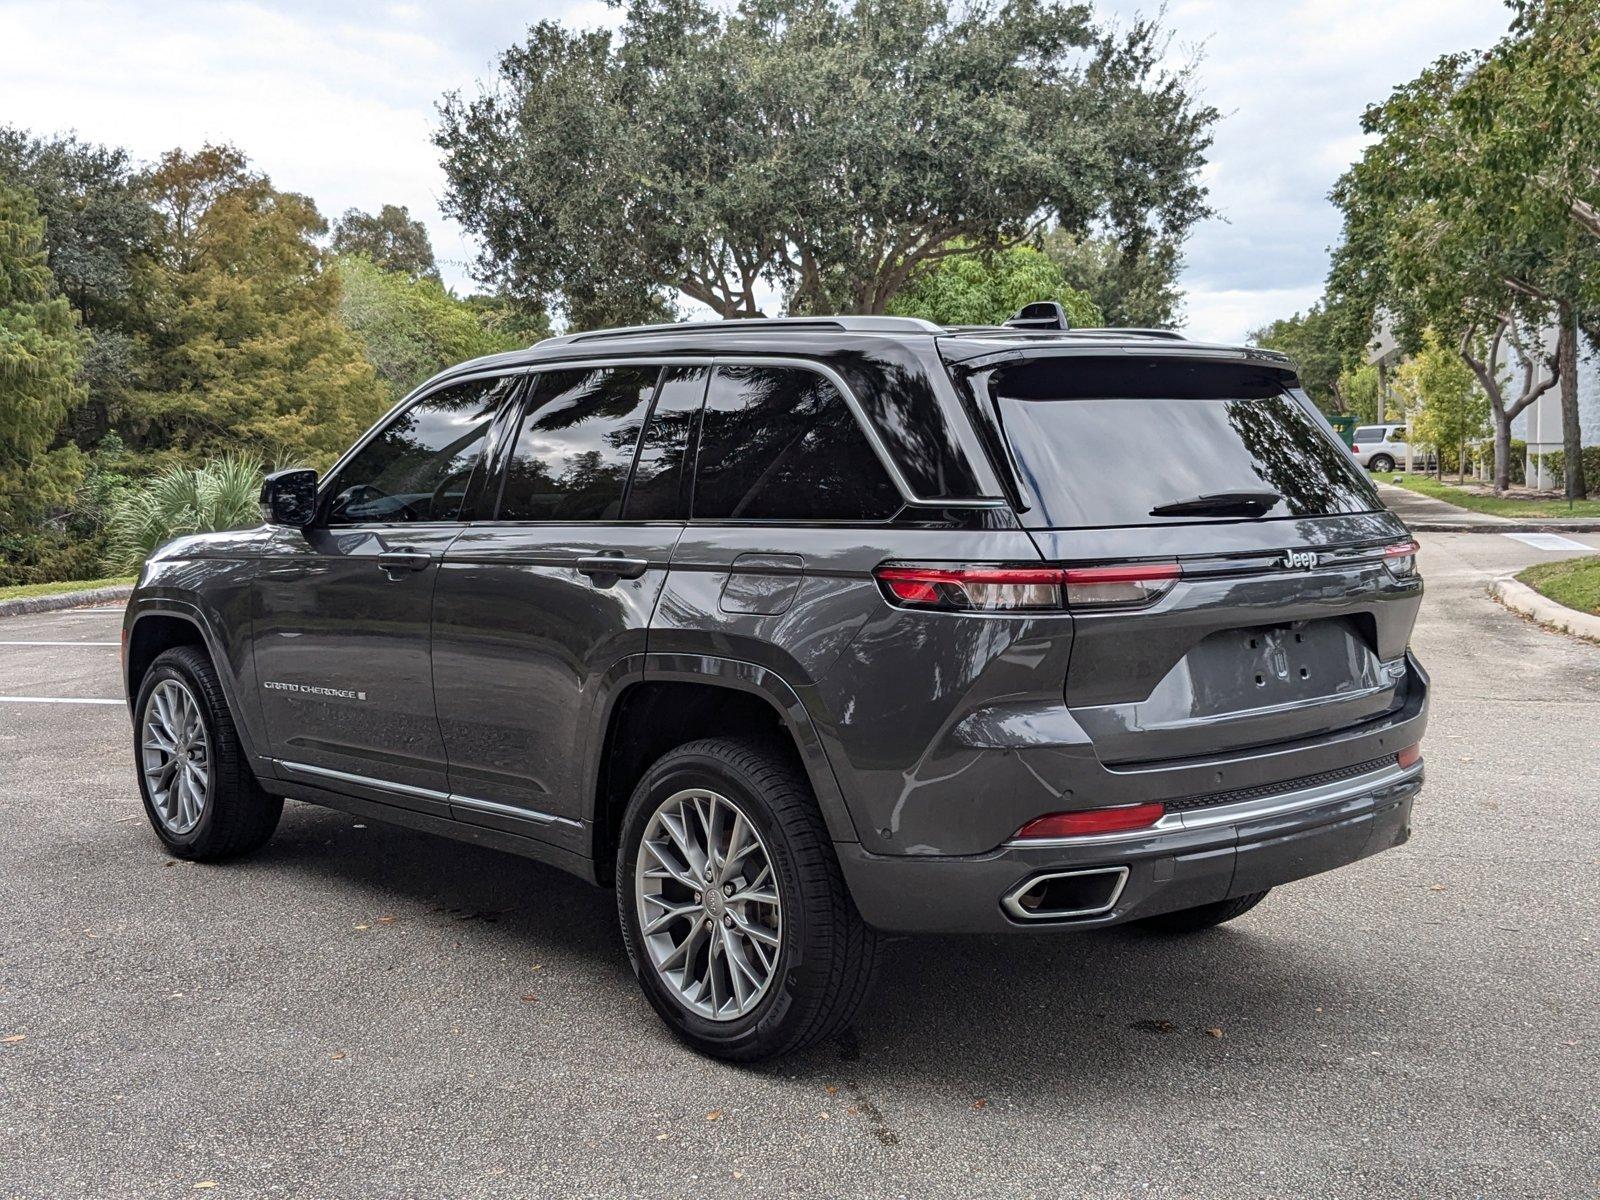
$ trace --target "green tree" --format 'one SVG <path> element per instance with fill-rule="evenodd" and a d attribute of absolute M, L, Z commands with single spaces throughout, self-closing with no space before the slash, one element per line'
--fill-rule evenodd
<path fill-rule="evenodd" d="M 58 292 L 47 264 L 43 223 L 30 194 L 0 182 L 0 524 L 12 532 L 35 523 L 52 507 L 69 503 L 82 469 L 82 456 L 74 446 L 56 447 L 69 412 L 81 399 L 79 338 L 70 305 Z"/>
<path fill-rule="evenodd" d="M 1177 241 L 1207 210 L 1198 172 L 1218 113 L 1193 99 L 1189 69 L 1168 70 L 1167 39 L 1153 22 L 1136 21 L 1120 32 L 1096 27 L 1086 7 L 1042 0 L 984 1 L 956 8 L 926 0 L 744 0 L 729 10 L 702 0 L 631 0 L 620 31 L 568 31 L 548 20 L 500 57 L 497 79 L 473 97 L 447 96 L 436 137 L 449 183 L 445 208 L 479 238 L 481 275 L 519 296 L 648 313 L 676 292 L 725 316 L 756 315 L 762 285 L 779 290 L 792 312 L 883 312 L 902 289 L 941 259 L 1022 244 L 1052 222 L 1078 236 L 1097 231 L 1134 250 L 1158 240 Z"/>
<path fill-rule="evenodd" d="M 1018 246 L 990 254 L 949 256 L 919 277 L 889 303 L 889 311 L 895 315 L 918 316 L 944 325 L 997 324 L 1013 316 L 1024 304 L 1050 298 L 1061 302 L 1073 327 L 1102 325 L 1101 315 L 1089 297 L 1069 286 L 1060 267 L 1046 254 L 1030 246 Z"/>
<path fill-rule="evenodd" d="M 400 272 L 412 278 L 438 281 L 439 275 L 431 243 L 424 223 L 411 217 L 406 207 L 385 204 L 376 215 L 349 208 L 335 224 L 331 246 L 336 255 L 361 255 L 384 270 Z"/>
<path fill-rule="evenodd" d="M 1321 304 L 1310 306 L 1304 315 L 1296 313 L 1288 319 L 1281 318 L 1250 332 L 1247 337 L 1250 344 L 1282 351 L 1295 359 L 1298 365 L 1300 381 L 1314 402 L 1327 413 L 1345 413 L 1350 411 L 1348 402 L 1341 390 L 1341 375 L 1345 364 L 1334 323 Z"/>
<path fill-rule="evenodd" d="M 1600 160 L 1600 13 L 1593 0 L 1543 0 L 1518 4 L 1511 32 L 1487 52 L 1445 56 L 1367 113 L 1362 126 L 1376 138 L 1333 191 L 1345 217 L 1345 240 L 1335 253 L 1329 288 L 1353 323 L 1369 323 L 1380 305 L 1399 315 L 1402 341 L 1415 348 L 1424 326 L 1448 330 L 1465 353 L 1501 326 L 1556 326 L 1567 463 L 1575 462 L 1581 437 L 1578 412 L 1575 327 L 1600 299 L 1600 227 L 1590 220 L 1600 189 L 1594 164 Z M 1567 495 L 1584 495 L 1583 472 L 1568 467 Z"/>
<path fill-rule="evenodd" d="M 519 348 L 534 340 L 506 321 L 497 329 L 495 319 L 505 315 L 490 306 L 461 301 L 433 279 L 415 279 L 395 271 L 383 270 L 364 257 L 350 255 L 335 260 L 341 285 L 340 317 L 361 342 L 367 357 L 395 400 L 446 366 L 479 356 Z"/>
<path fill-rule="evenodd" d="M 1346 406 L 1345 412 L 1354 417 L 1358 424 L 1368 424 L 1376 421 L 1379 395 L 1382 384 L 1376 364 L 1362 363 L 1355 366 L 1347 366 L 1341 371 L 1339 379 L 1339 392 Z"/>
<path fill-rule="evenodd" d="M 1103 316 L 1103 323 L 1114 327 L 1171 328 L 1181 323 L 1183 312 L 1182 294 L 1176 279 L 1183 263 L 1177 237 L 1152 237 L 1126 246 L 1107 236 L 1078 236 L 1055 228 L 1042 237 L 1043 250 L 1061 268 L 1067 285 L 1086 294 Z"/>
<path fill-rule="evenodd" d="M 156 226 L 153 210 L 140 188 L 136 169 L 125 150 L 88 143 L 73 137 L 38 138 L 14 128 L 0 128 L 0 177 L 31 192 L 45 220 L 45 247 L 48 263 L 59 287 L 81 317 L 83 399 L 70 420 L 70 433 L 86 449 L 108 433 L 135 382 L 142 360 L 136 336 Z"/>
<path fill-rule="evenodd" d="M 1467 442 L 1483 436 L 1487 429 L 1488 403 L 1486 396 L 1476 388 L 1472 371 L 1453 348 L 1446 345 L 1434 330 L 1424 330 L 1421 350 L 1396 371 L 1396 389 L 1416 413 L 1410 425 L 1410 436 L 1419 443 L 1434 450 L 1438 474 L 1442 477 L 1446 453 L 1454 453 L 1460 478 L 1465 479 Z"/>
<path fill-rule="evenodd" d="M 327 229 L 309 198 L 277 191 L 233 148 L 208 146 L 195 154 L 170 151 L 149 175 L 147 187 L 162 222 L 147 336 L 151 358 L 144 385 L 130 407 L 130 427 L 145 446 L 211 455 L 248 445 L 264 458 L 291 456 L 322 465 L 334 458 L 383 411 L 389 398 L 357 340 L 339 320 L 339 280 L 316 241 Z"/>

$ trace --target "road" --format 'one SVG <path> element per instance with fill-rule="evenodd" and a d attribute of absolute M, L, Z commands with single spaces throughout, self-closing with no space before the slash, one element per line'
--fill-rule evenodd
<path fill-rule="evenodd" d="M 230 867 L 180 865 L 161 854 L 136 801 L 126 711 L 116 704 L 0 702 L 0 1178 L 0 1197 L 855 1196 L 1594 1196 L 1600 1186 L 1600 1039 L 1595 1032 L 1600 926 L 1600 648 L 1526 624 L 1484 596 L 1490 576 L 1554 555 L 1491 533 L 1423 535 L 1428 594 L 1414 643 L 1437 688 L 1414 838 L 1406 847 L 1280 891 L 1233 926 L 1176 942 L 1117 932 L 1055 940 L 920 939 L 897 942 L 854 1040 L 753 1070 L 693 1056 L 665 1034 L 627 975 L 608 895 L 533 863 L 296 803 L 263 854 Z M 118 612 L 106 610 L 0 620 L 0 697 L 116 699 Z"/>

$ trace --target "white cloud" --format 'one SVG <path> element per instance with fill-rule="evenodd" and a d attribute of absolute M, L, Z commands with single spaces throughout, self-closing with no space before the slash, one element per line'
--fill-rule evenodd
<path fill-rule="evenodd" d="M 521 37 L 529 23 L 548 17 L 588 26 L 617 22 L 618 14 L 599 0 L 481 0 L 452 4 L 355 0 L 333 7 L 319 0 L 178 0 L 168 3 L 117 3 L 110 0 L 0 0 L 0 119 L 42 132 L 75 130 L 88 139 L 123 145 L 147 160 L 176 145 L 192 148 L 209 139 L 237 143 L 278 186 L 310 194 L 330 219 L 347 208 L 403 204 L 427 223 L 448 280 L 466 285 L 473 248 L 438 209 L 445 182 L 430 137 L 439 98 L 491 74 L 495 55 Z M 1206 99 L 1225 113 L 1205 175 L 1221 217 L 1197 228 L 1188 251 L 1189 330 L 1226 340 L 1316 299 L 1340 223 L 1325 194 L 1361 144 L 1360 112 L 1443 52 L 1491 43 L 1506 26 L 1506 10 L 1493 0 L 1174 0 L 1166 15 L 1180 55 L 1204 46 L 1200 79 Z M 1101 9 L 1125 20 L 1155 0 L 1117 0 Z"/>

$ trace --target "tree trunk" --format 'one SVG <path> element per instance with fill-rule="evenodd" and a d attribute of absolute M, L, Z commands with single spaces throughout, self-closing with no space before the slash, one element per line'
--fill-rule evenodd
<path fill-rule="evenodd" d="M 1494 471 L 1493 488 L 1496 493 L 1503 493 L 1509 487 L 1509 461 L 1511 437 L 1511 421 L 1502 407 L 1497 406 L 1493 412 L 1494 426 Z"/>
<path fill-rule="evenodd" d="M 1563 301 L 1558 308 L 1559 329 L 1557 351 L 1559 368 L 1563 434 L 1565 496 L 1570 500 L 1583 499 L 1587 496 L 1582 459 L 1582 441 L 1578 393 L 1577 352 L 1572 305 Z"/>

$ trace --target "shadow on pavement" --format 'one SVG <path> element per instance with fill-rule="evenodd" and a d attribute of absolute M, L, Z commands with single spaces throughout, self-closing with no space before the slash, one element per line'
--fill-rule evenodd
<path fill-rule="evenodd" d="M 1343 1013 L 1338 1023 L 1355 1022 L 1394 980 L 1367 986 L 1314 946 L 1271 936 L 1273 899 L 1249 922 L 1180 939 L 1116 930 L 1084 935 L 898 938 L 886 946 L 883 970 L 855 1031 L 842 1040 L 754 1070 L 762 1074 L 822 1080 L 869 1076 L 975 1095 L 1047 1076 L 1049 1089 L 1088 1100 L 1102 1094 L 1125 1100 L 1141 1079 L 1167 1072 L 1173 1061 L 1202 1062 L 1248 1038 L 1261 1054 L 1260 1040 L 1331 1022 L 1318 1011 Z M 352 907 L 381 912 L 419 905 L 446 930 L 453 924 L 489 937 L 494 953 L 533 959 L 564 956 L 568 969 L 586 973 L 577 986 L 634 999 L 634 984 L 617 934 L 612 894 L 536 862 L 394 826 L 291 803 L 277 837 L 258 856 L 226 868 L 308 879 L 359 893 Z M 672 1041 L 640 998 L 637 1007 L 641 1035 Z M 1206 1033 L 1221 1027 L 1228 1046 Z"/>

